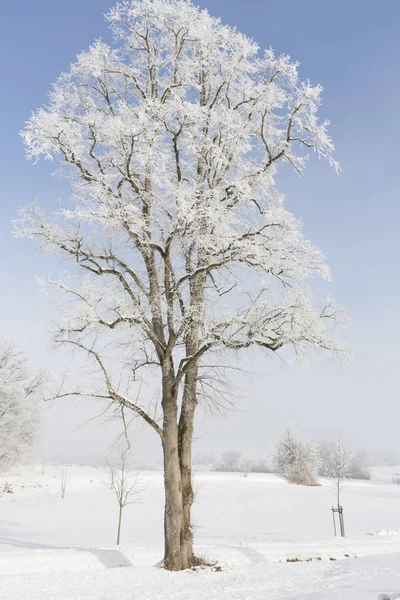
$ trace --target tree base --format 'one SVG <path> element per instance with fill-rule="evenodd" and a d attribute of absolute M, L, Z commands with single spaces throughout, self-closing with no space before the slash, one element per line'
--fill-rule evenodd
<path fill-rule="evenodd" d="M 193 556 L 192 561 L 191 568 L 204 567 L 214 567 L 217 565 L 216 561 L 213 562 L 209 560 L 202 556 Z"/>
<path fill-rule="evenodd" d="M 162 568 L 169 571 L 194 570 L 204 568 L 210 568 L 215 571 L 221 571 L 222 567 L 219 566 L 216 561 L 211 561 L 201 556 L 197 556 L 193 555 L 192 560 L 188 561 L 188 565 L 183 568 L 179 568 L 175 561 L 168 562 L 167 560 L 162 563 Z"/>

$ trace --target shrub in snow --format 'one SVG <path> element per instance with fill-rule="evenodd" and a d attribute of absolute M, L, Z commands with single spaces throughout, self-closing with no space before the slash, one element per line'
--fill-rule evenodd
<path fill-rule="evenodd" d="M 6 482 L 2 487 L 0 490 L 0 496 L 7 494 L 13 494 L 14 492 L 12 485 Z"/>
<path fill-rule="evenodd" d="M 0 346 L 0 465 L 17 464 L 26 452 L 32 447 L 38 433 L 40 424 L 40 412 L 38 402 L 42 386 L 44 382 L 44 374 L 40 373 L 33 377 L 29 374 L 26 357 L 11 343 L 3 342 Z"/>
<path fill-rule="evenodd" d="M 274 460 L 275 471 L 284 474 L 289 483 L 301 485 L 317 485 L 317 451 L 316 447 L 313 443 L 297 438 L 288 430 L 285 439 L 278 444 Z"/>

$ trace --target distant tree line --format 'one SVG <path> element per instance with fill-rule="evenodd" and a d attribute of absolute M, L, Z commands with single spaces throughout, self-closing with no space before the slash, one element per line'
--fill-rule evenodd
<path fill-rule="evenodd" d="M 230 450 L 224 453 L 218 460 L 215 454 L 211 453 L 202 454 L 194 456 L 194 465 L 199 467 L 206 466 L 214 471 L 223 472 L 239 472 L 246 476 L 250 473 L 271 473 L 272 471 L 266 460 L 261 458 L 255 460 L 251 460 L 238 451 Z"/>
<path fill-rule="evenodd" d="M 341 471 L 345 470 L 345 479 L 371 480 L 371 474 L 370 469 L 373 463 L 371 456 L 364 450 L 359 450 L 352 454 L 348 449 L 339 443 L 324 441 L 314 442 L 305 440 L 288 430 L 283 439 L 278 442 L 273 460 L 273 468 L 274 472 L 284 475 L 289 483 L 301 485 L 318 485 L 318 477 L 328 477 L 335 478 L 335 465 L 342 464 Z"/>
<path fill-rule="evenodd" d="M 248 458 L 238 450 L 231 450 L 224 452 L 218 459 L 213 452 L 195 455 L 193 464 L 198 467 L 206 467 L 212 471 L 223 472 L 242 473 L 245 477 L 250 473 L 275 473 L 284 475 L 289 483 L 309 486 L 318 485 L 318 477 L 335 478 L 335 465 L 341 464 L 341 473 L 345 472 L 344 479 L 371 480 L 371 467 L 379 465 L 389 466 L 398 465 L 398 460 L 394 454 L 384 453 L 373 455 L 362 449 L 352 452 L 341 443 L 322 440 L 317 442 L 306 440 L 288 429 L 286 434 L 278 443 L 270 461 L 262 458 L 254 460 Z"/>

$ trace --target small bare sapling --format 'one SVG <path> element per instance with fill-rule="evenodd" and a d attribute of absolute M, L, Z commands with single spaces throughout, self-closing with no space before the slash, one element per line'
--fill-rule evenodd
<path fill-rule="evenodd" d="M 337 508 L 332 508 L 335 536 L 336 534 L 335 514 L 339 514 L 339 520 L 341 537 L 345 537 L 344 521 L 343 514 L 343 508 L 341 504 L 341 494 L 348 485 L 351 478 L 351 461 L 352 457 L 339 441 L 337 442 L 335 450 L 331 454 L 329 458 L 326 470 L 326 474 L 331 480 L 336 493 Z"/>
<path fill-rule="evenodd" d="M 67 482 L 68 476 L 68 467 L 66 467 L 62 469 L 61 478 L 61 499 L 64 499 L 65 495 Z"/>
<path fill-rule="evenodd" d="M 249 474 L 251 471 L 252 464 L 250 460 L 247 458 L 243 458 L 242 465 L 242 472 L 244 477 L 247 478 Z"/>
<path fill-rule="evenodd" d="M 140 490 L 138 487 L 138 480 L 139 476 L 137 472 L 133 472 L 128 465 L 128 448 L 120 450 L 117 455 L 113 460 L 108 462 L 111 476 L 111 488 L 115 493 L 118 503 L 119 508 L 118 519 L 117 537 L 116 542 L 118 546 L 120 544 L 123 509 L 128 505 L 138 502 L 138 497 Z"/>

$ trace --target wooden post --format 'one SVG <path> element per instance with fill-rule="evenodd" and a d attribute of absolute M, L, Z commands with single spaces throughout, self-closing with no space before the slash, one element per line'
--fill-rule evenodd
<path fill-rule="evenodd" d="M 334 533 L 336 537 L 337 535 L 336 520 L 335 515 L 337 512 L 338 516 L 340 529 L 340 533 L 341 537 L 345 537 L 344 519 L 343 512 L 343 507 L 339 505 L 338 506 L 337 508 L 332 507 L 333 522 L 334 528 Z"/>

